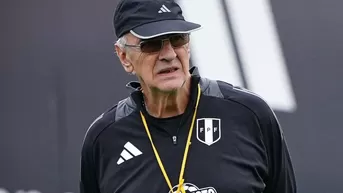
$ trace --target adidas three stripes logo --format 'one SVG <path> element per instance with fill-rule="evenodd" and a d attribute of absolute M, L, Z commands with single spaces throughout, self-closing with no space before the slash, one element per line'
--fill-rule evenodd
<path fill-rule="evenodd" d="M 140 150 L 131 143 L 129 142 L 127 142 L 124 146 L 124 148 L 120 155 L 122 156 L 118 159 L 117 164 L 118 165 L 119 165 L 130 159 L 132 159 L 132 158 L 140 155 L 143 153 Z"/>
<path fill-rule="evenodd" d="M 171 12 L 171 10 L 169 10 L 165 5 L 161 5 L 163 6 L 159 9 L 158 13 L 162 13 Z"/>

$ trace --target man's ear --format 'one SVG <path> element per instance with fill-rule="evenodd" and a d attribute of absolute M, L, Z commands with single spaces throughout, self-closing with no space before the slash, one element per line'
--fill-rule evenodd
<path fill-rule="evenodd" d="M 115 50 L 118 57 L 123 67 L 126 72 L 132 74 L 134 71 L 133 65 L 132 65 L 131 61 L 128 56 L 127 53 L 124 48 L 122 48 L 119 46 L 115 44 Z"/>
<path fill-rule="evenodd" d="M 187 43 L 186 48 L 188 55 L 189 59 L 190 58 L 191 52 L 189 43 L 188 45 Z"/>

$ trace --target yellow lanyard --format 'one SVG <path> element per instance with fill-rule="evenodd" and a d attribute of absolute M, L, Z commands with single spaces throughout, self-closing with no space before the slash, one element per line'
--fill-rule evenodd
<path fill-rule="evenodd" d="M 190 127 L 187 141 L 186 145 L 180 173 L 179 180 L 178 188 L 176 192 L 178 193 L 181 191 L 183 192 L 181 193 L 185 193 L 185 191 L 183 187 L 184 180 L 183 178 L 186 162 L 188 154 L 189 147 L 191 143 L 191 138 L 194 124 L 201 93 L 200 85 L 198 83 L 198 92 L 196 104 L 193 116 L 192 122 Z M 169 187 L 171 192 L 173 192 L 172 190 L 173 188 L 170 181 L 168 176 L 165 170 L 161 160 L 157 151 L 152 140 L 152 138 L 149 129 L 147 125 L 146 120 L 142 112 L 140 112 L 141 117 L 148 136 L 150 140 L 154 153 L 160 168 L 167 183 Z"/>

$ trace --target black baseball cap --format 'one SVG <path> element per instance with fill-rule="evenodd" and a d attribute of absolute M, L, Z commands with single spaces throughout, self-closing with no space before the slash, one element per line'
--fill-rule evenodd
<path fill-rule="evenodd" d="M 122 37 L 125 33 L 131 32 L 135 36 L 141 39 L 147 39 L 152 38 L 163 35 L 177 33 L 188 33 L 192 32 L 201 28 L 200 24 L 190 22 L 185 20 L 182 14 L 182 10 L 180 6 L 173 0 L 121 0 L 117 6 L 114 14 L 114 18 L 113 22 L 116 35 L 118 38 Z"/>

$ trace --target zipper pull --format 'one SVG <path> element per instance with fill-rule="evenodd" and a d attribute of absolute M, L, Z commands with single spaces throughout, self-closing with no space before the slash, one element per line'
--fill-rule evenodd
<path fill-rule="evenodd" d="M 177 145 L 177 137 L 175 136 L 172 137 L 173 143 L 175 145 Z"/>

